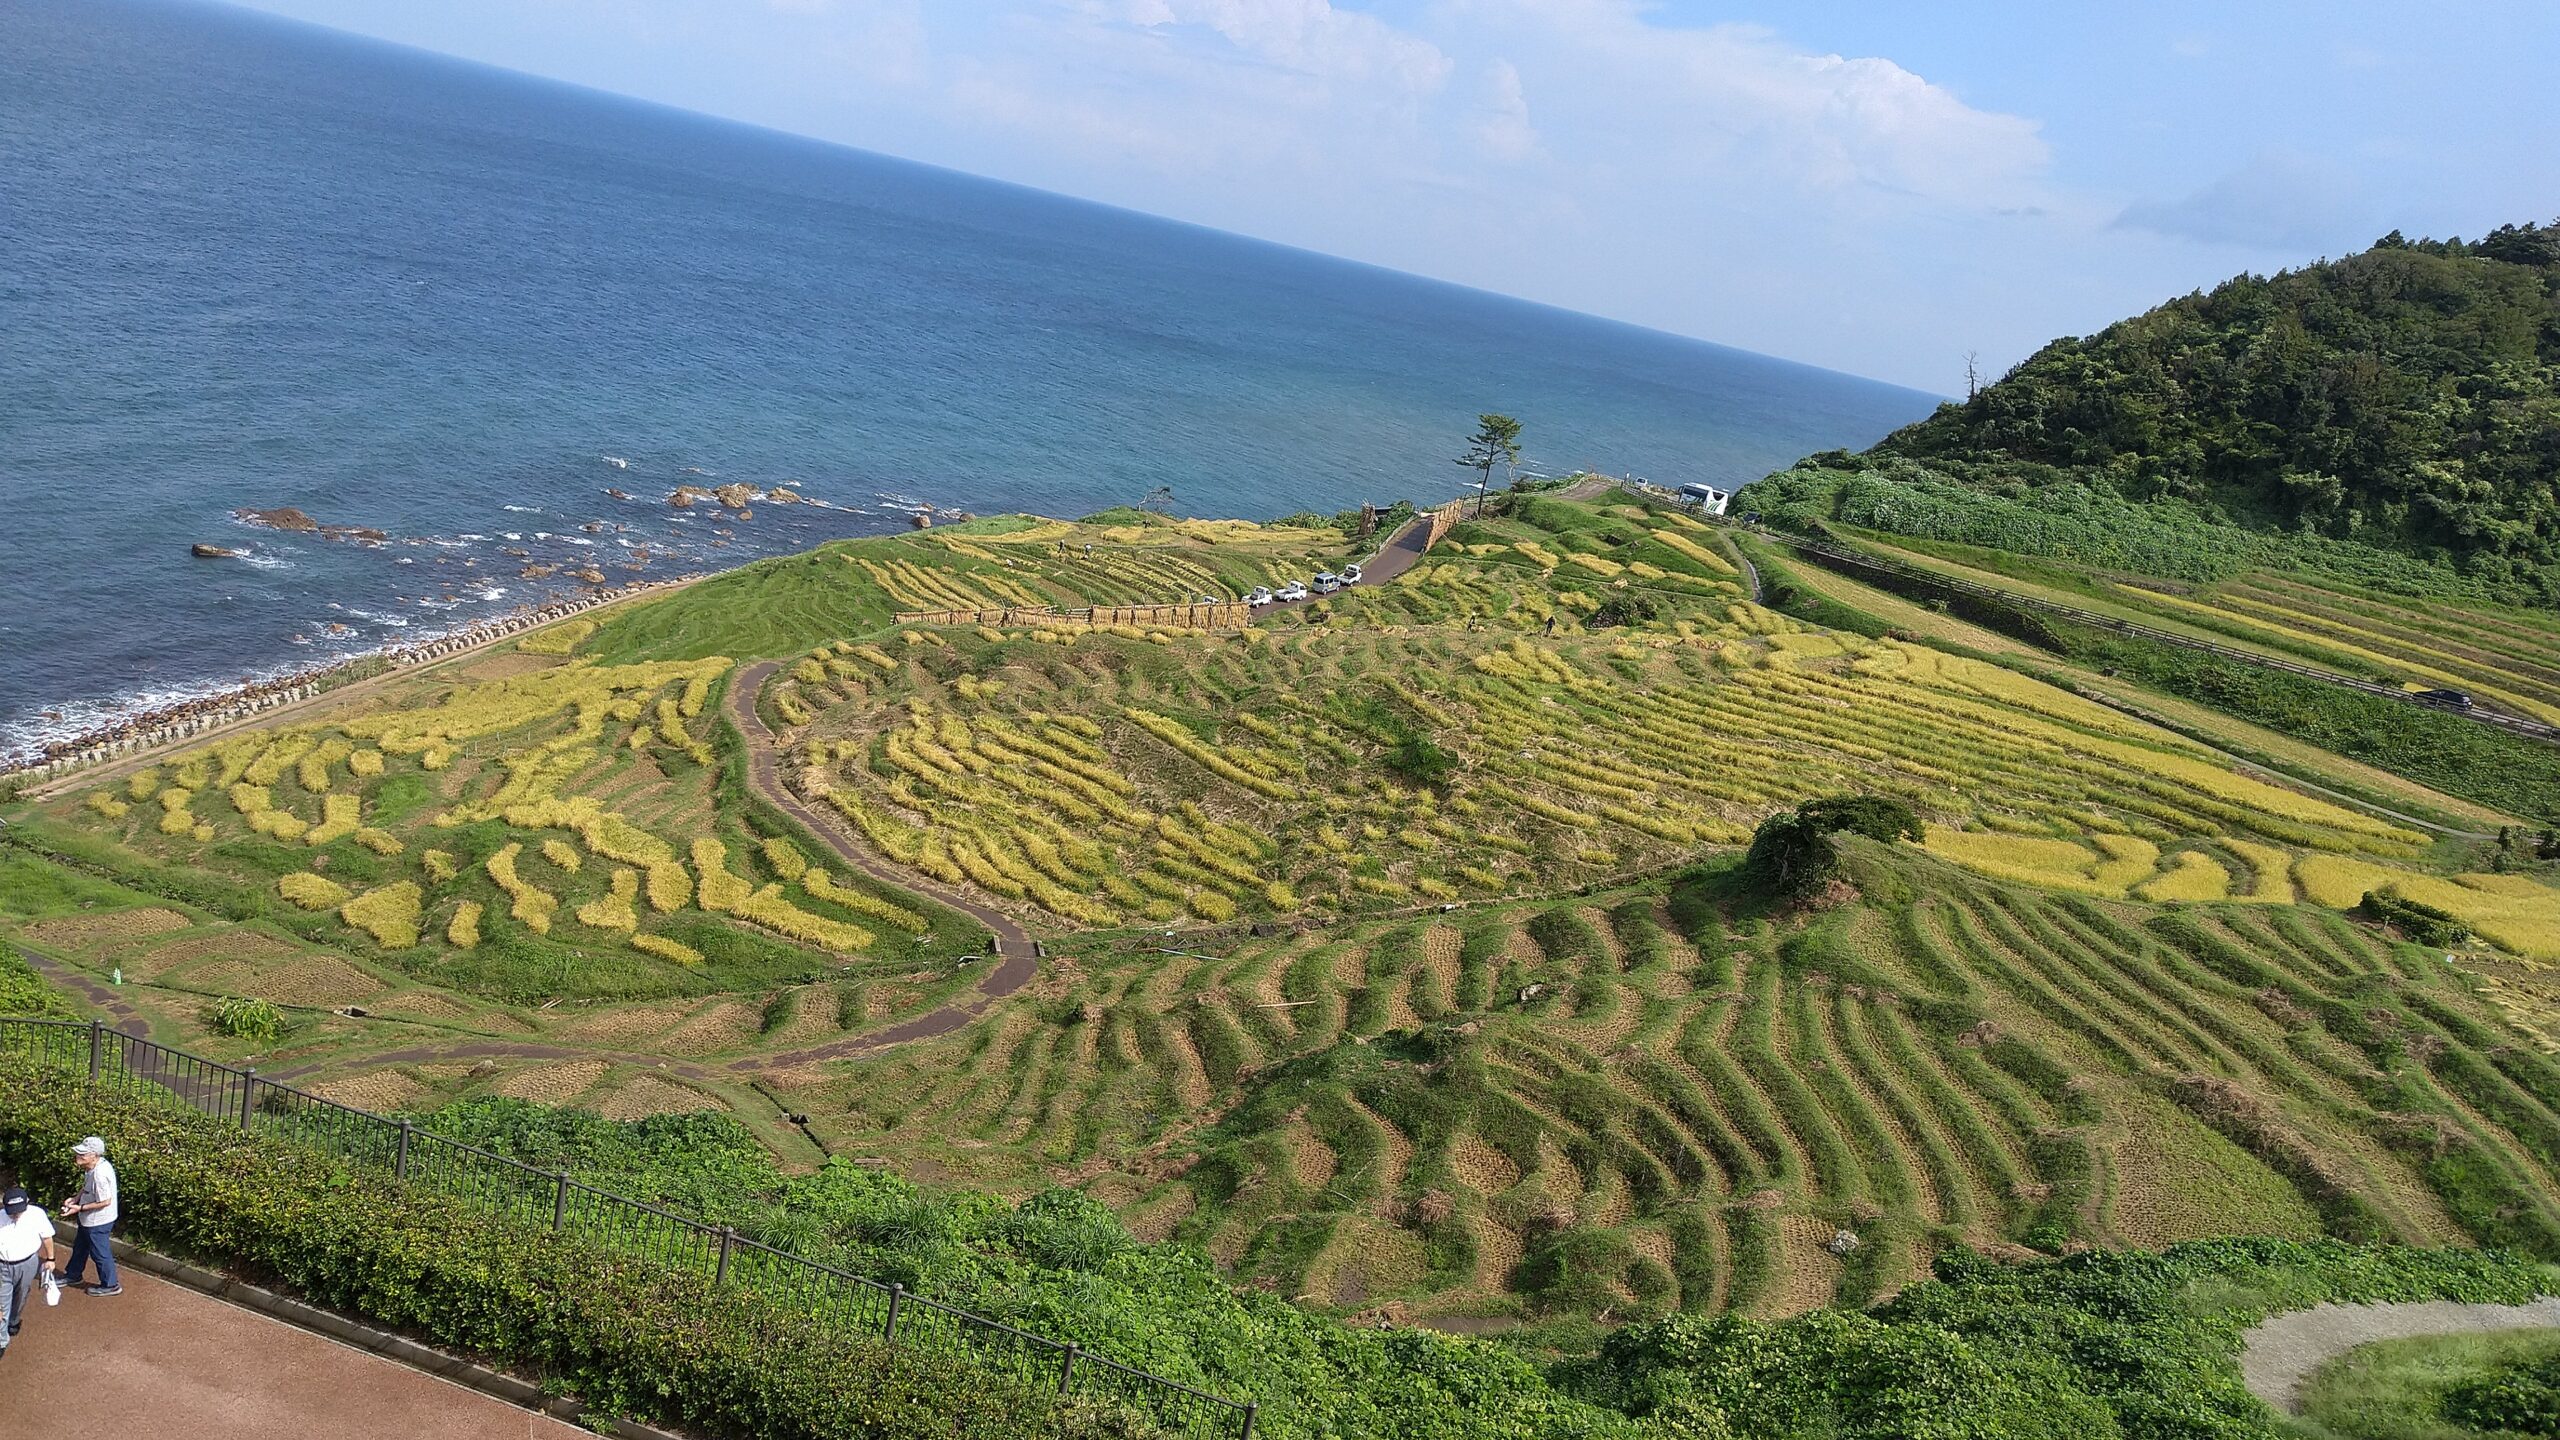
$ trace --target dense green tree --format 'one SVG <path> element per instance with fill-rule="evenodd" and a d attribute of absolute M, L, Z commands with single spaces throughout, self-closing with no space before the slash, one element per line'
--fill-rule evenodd
<path fill-rule="evenodd" d="M 1990 488 L 2075 482 L 2135 500 L 2181 498 L 2216 518 L 2451 558 L 2494 557 L 2536 565 L 2560 564 L 2560 224 L 2504 226 L 2479 241 L 2408 241 L 2394 233 L 2363 253 L 2267 277 L 2244 275 L 2081 338 L 2057 339 L 1998 382 L 1885 439 L 1868 458 L 1909 458 Z"/>
<path fill-rule="evenodd" d="M 1802 899 L 1817 894 L 1837 872 L 1841 857 L 1832 836 L 1844 830 L 1886 843 L 1898 839 L 1919 840 L 1924 834 L 1914 813 L 1903 802 L 1878 796 L 1844 796 L 1811 800 L 1795 810 L 1775 813 L 1759 824 L 1742 868 L 1745 878 L 1757 891 L 1778 899 Z"/>

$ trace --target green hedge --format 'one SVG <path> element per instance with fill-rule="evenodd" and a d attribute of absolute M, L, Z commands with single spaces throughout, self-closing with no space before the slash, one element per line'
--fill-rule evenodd
<path fill-rule="evenodd" d="M 1040 1431 L 1070 1437 L 1133 1437 L 1156 1432 L 1123 1412 L 1081 1400 L 1056 1404 L 1042 1391 L 950 1355 L 886 1344 L 661 1264 L 595 1248 L 499 1218 L 468 1203 L 406 1188 L 294 1146 L 236 1131 L 194 1114 L 136 1100 L 86 1095 L 84 1086 L 13 1060 L 0 1060 L 0 1164 L 44 1194 L 71 1188 L 70 1145 L 86 1132 L 109 1137 L 132 1227 L 152 1244 L 278 1285 L 324 1307 L 398 1330 L 583 1397 L 592 1409 L 659 1420 L 738 1440 L 839 1440 L 843 1437 L 1016 1437 Z"/>
<path fill-rule="evenodd" d="M 1934 1278 L 1867 1312 L 1819 1311 L 1779 1324 L 1683 1314 L 1617 1331 L 1593 1359 L 1566 1368 L 1566 1388 L 1658 1423 L 1684 1440 L 2271 1440 L 2284 1433 L 2275 1415 L 2247 1392 L 2234 1359 L 2245 1328 L 2268 1314 L 2318 1303 L 2434 1299 L 2516 1303 L 2552 1288 L 2553 1272 L 2501 1253 L 2252 1239 L 2189 1243 L 2164 1252 L 2094 1252 L 2058 1261 L 2002 1266 L 1957 1249 L 1939 1256 Z"/>
<path fill-rule="evenodd" d="M 2511 1365 L 2459 1383 L 2446 1393 L 2441 1407 L 2445 1417 L 2476 1428 L 2540 1437 L 2560 1437 L 2560 1356 L 2550 1356 Z"/>

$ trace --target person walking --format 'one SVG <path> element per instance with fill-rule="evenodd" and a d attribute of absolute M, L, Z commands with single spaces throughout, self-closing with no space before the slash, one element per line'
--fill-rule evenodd
<path fill-rule="evenodd" d="M 43 1208 L 34 1205 L 25 1189 L 13 1185 L 0 1194 L 0 1359 L 21 1330 L 40 1278 L 47 1278 L 55 1260 L 55 1227 Z"/>
<path fill-rule="evenodd" d="M 116 1172 L 105 1156 L 106 1144 L 100 1136 L 88 1136 L 75 1145 L 75 1160 L 84 1173 L 79 1193 L 62 1207 L 64 1218 L 77 1218 L 78 1225 L 64 1282 L 77 1285 L 94 1256 L 97 1282 L 86 1287 L 84 1293 L 101 1297 L 119 1295 L 121 1291 L 112 1246 L 112 1233 L 120 1215 Z"/>

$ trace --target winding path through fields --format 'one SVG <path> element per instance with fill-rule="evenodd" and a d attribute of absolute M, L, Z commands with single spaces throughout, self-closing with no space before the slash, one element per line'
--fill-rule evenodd
<path fill-rule="evenodd" d="M 2301 1387 L 2322 1366 L 2356 1348 L 2379 1341 L 2458 1333 L 2471 1333 L 2560 1326 L 2560 1297 L 2548 1297 L 2521 1305 L 2470 1304 L 2442 1301 L 2345 1305 L 2325 1304 L 2272 1317 L 2246 1332 L 2240 1363 L 2247 1388 L 2267 1404 L 2290 1414 L 2299 1408 Z"/>
<path fill-rule="evenodd" d="M 775 759 L 781 744 L 756 712 L 755 697 L 782 662 L 766 659 L 741 668 L 732 678 L 724 704 L 746 745 L 749 784 L 758 797 L 796 821 L 851 866 L 881 884 L 915 893 L 963 913 L 987 927 L 997 937 L 999 961 L 979 980 L 974 1001 L 945 1006 L 896 1025 L 814 1047 L 735 1061 L 730 1068 L 747 1072 L 791 1067 L 857 1055 L 905 1042 L 947 1034 L 974 1019 L 993 1002 L 1021 990 L 1036 974 L 1035 944 L 1028 932 L 1008 915 L 954 889 L 894 865 L 853 841 L 782 785 Z"/>

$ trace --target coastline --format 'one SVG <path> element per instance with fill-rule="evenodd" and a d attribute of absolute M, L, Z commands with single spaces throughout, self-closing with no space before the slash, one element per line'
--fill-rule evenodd
<path fill-rule="evenodd" d="M 385 674 L 440 661 L 594 609 L 681 587 L 770 558 L 759 556 L 722 569 L 598 589 L 454 627 L 434 635 L 215 688 L 176 702 L 126 714 L 35 747 L 0 753 L 0 786 L 17 785 L 37 794 L 100 762 L 127 758 L 176 741 L 189 740 L 284 707 L 314 700 Z M 1425 550 L 1459 517 L 1469 499 L 1463 496 L 1417 512 L 1430 527 Z M 1578 472 L 1555 483 L 1558 494 L 1583 499 L 1621 481 L 1591 472 Z"/>
<path fill-rule="evenodd" d="M 684 587 L 717 572 L 698 572 L 677 577 L 602 588 L 501 616 L 474 621 L 437 634 L 235 684 L 170 704 L 126 715 L 20 753 L 0 755 L 0 782 L 44 786 L 104 761 L 124 758 L 176 741 L 193 738 L 290 705 L 321 698 L 368 679 L 453 658 L 577 614 Z"/>

